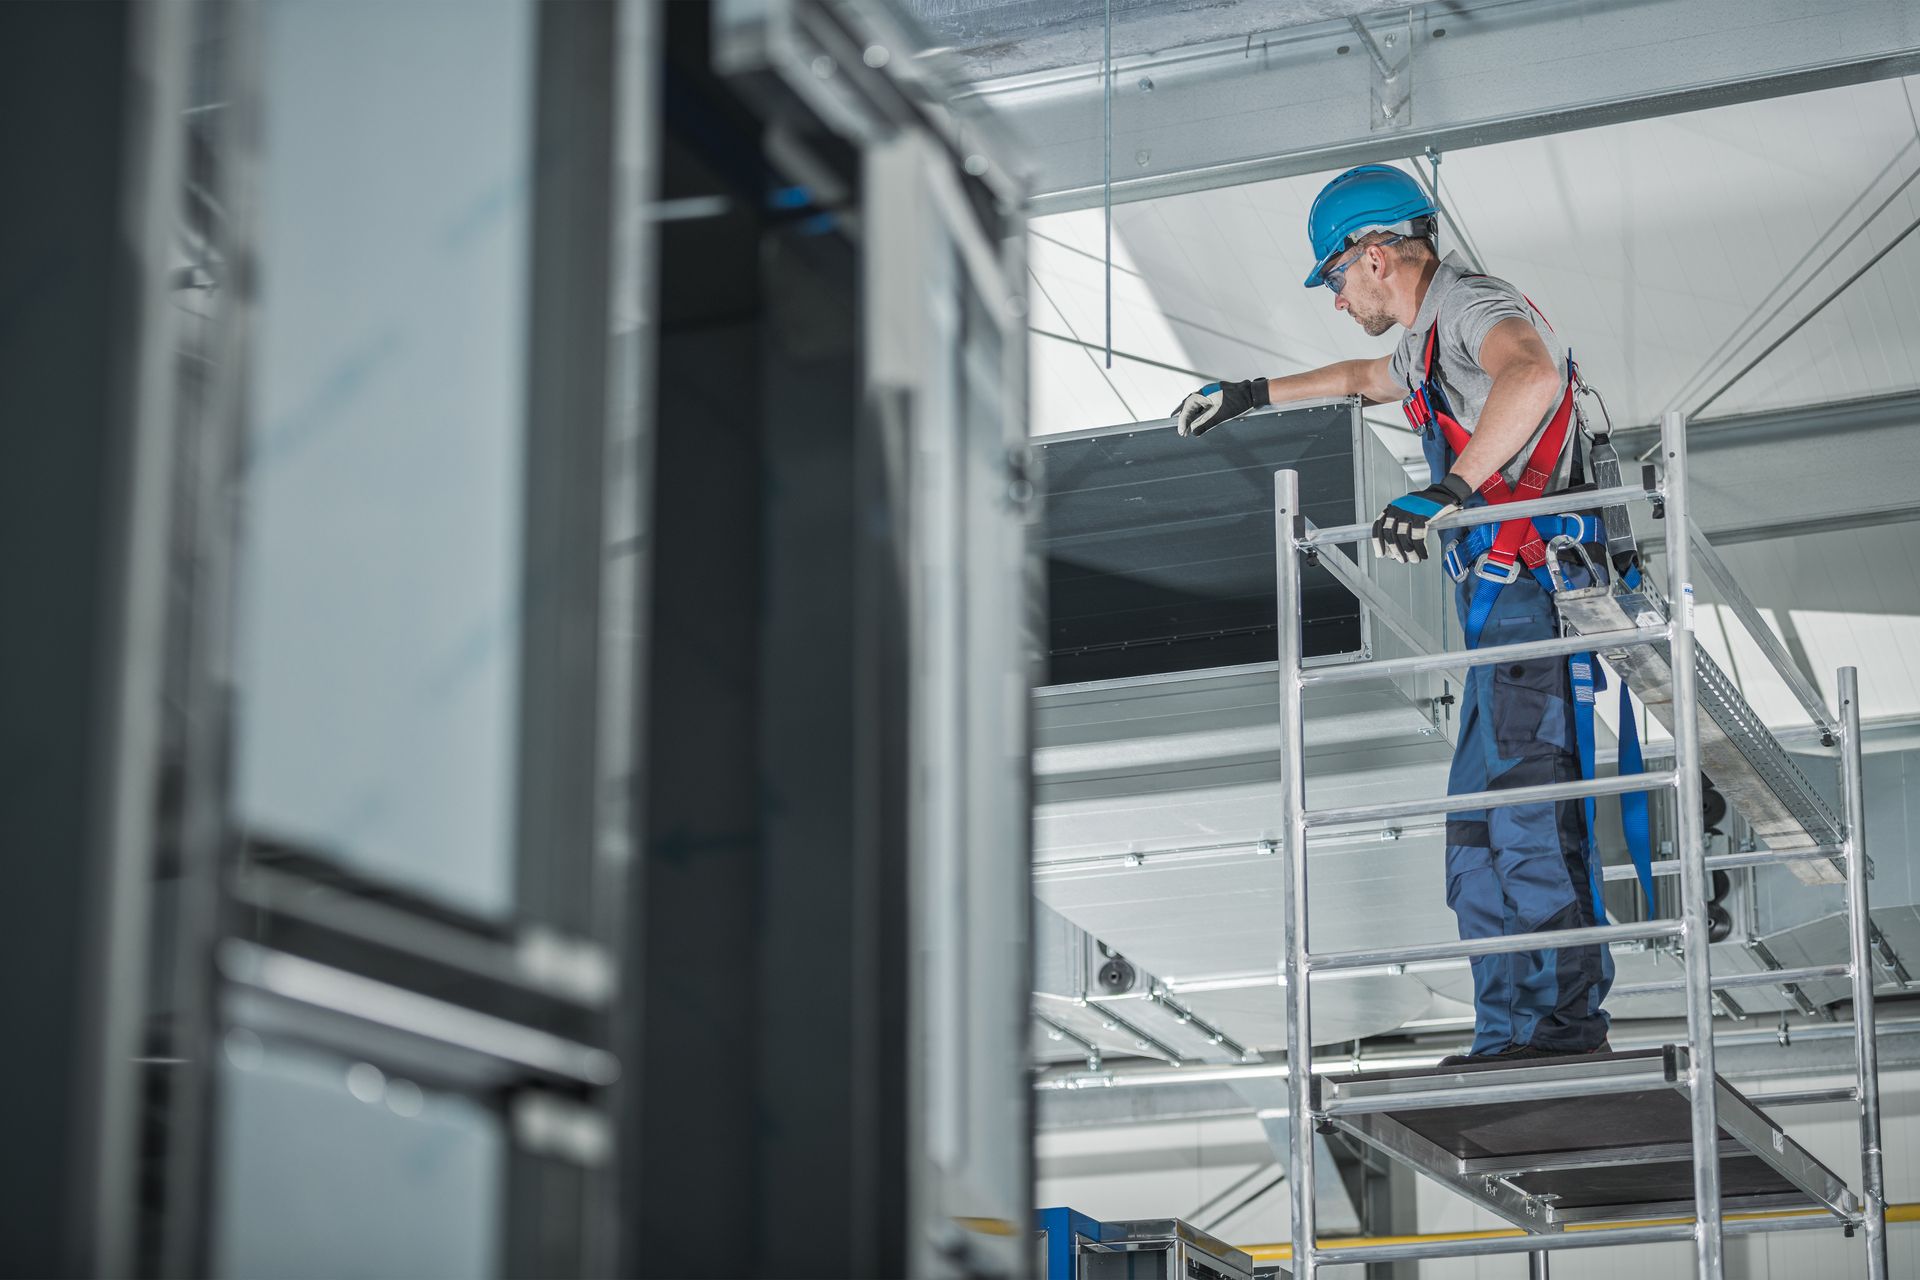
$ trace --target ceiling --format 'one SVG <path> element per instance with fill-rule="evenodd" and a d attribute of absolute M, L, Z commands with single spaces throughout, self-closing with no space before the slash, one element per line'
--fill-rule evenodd
<path fill-rule="evenodd" d="M 1715 416 L 1909 390 L 1920 384 L 1920 233 L 1899 238 L 1920 220 L 1920 85 L 1894 79 L 1452 152 L 1443 157 L 1440 186 L 1451 217 L 1442 247 L 1471 246 L 1484 269 L 1518 283 L 1558 327 L 1620 426 L 1651 422 L 1672 406 Z M 1388 348 L 1332 309 L 1330 295 L 1299 287 L 1310 261 L 1302 229 L 1308 204 L 1330 174 L 1315 174 L 1124 204 L 1113 208 L 1113 369 L 1074 342 L 1106 344 L 1103 213 L 1097 209 L 1046 216 L 1032 222 L 1033 429 L 1041 433 L 1163 416 L 1199 380 L 1289 373 L 1337 359 L 1382 355 Z M 1817 316 L 1743 375 L 1743 369 L 1855 272 L 1863 273 Z"/>
<path fill-rule="evenodd" d="M 1249 32 L 1272 31 L 1394 7 L 1393 0 L 901 0 L 904 6 L 931 36 L 955 56 L 964 79 L 975 82 L 1100 61 L 1105 52 L 1106 19 L 1110 9 L 1114 58 L 1160 52 L 1172 36 L 1182 45 L 1247 36 Z"/>

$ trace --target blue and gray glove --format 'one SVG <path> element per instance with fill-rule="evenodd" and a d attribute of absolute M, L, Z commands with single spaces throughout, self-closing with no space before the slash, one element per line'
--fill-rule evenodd
<path fill-rule="evenodd" d="M 1458 475 L 1449 473 L 1439 482 L 1395 500 L 1386 507 L 1371 529 L 1375 555 L 1407 563 L 1417 563 L 1427 558 L 1426 536 L 1429 524 L 1457 510 L 1473 496 L 1473 489 Z"/>
<path fill-rule="evenodd" d="M 1254 408 L 1267 406 L 1269 402 L 1267 379 L 1259 378 L 1242 382 L 1212 383 L 1187 396 L 1173 414 L 1178 434 L 1182 436 L 1199 436 L 1217 425 L 1242 415 Z"/>

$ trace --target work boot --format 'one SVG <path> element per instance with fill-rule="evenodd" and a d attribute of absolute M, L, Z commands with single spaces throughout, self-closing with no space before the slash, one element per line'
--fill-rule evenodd
<path fill-rule="evenodd" d="M 1503 1064 L 1517 1062 L 1582 1056 L 1611 1052 L 1609 1043 L 1603 1040 L 1600 1045 L 1592 1049 L 1573 1050 L 1549 1049 L 1530 1046 L 1511 1045 L 1494 1053 L 1449 1055 L 1440 1061 L 1439 1066 L 1444 1068 L 1497 1063 Z"/>
<path fill-rule="evenodd" d="M 1544 1060 L 1577 1057 L 1611 1052 L 1610 1044 L 1605 1040 L 1592 1049 L 1559 1049 L 1530 1046 L 1514 1046 L 1501 1055 L 1501 1061 Z"/>
<path fill-rule="evenodd" d="M 1442 1058 L 1438 1065 L 1445 1068 L 1494 1063 L 1503 1061 L 1516 1052 L 1518 1045 L 1509 1047 L 1490 1053 L 1476 1054 L 1472 1053 L 1451 1055 Z"/>

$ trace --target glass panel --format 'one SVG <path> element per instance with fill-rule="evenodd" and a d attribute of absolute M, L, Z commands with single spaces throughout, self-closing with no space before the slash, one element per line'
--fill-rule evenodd
<path fill-rule="evenodd" d="M 260 180 L 258 311 L 244 531 L 237 779 L 242 818 L 255 835 L 329 857 L 481 913 L 503 913 L 510 901 L 523 417 L 534 27 L 530 3 L 463 4 L 456 22 L 441 4 L 294 3 L 263 6 L 265 113 Z"/>
<path fill-rule="evenodd" d="M 213 1245 L 215 1275 L 257 1280 L 285 1277 L 485 1277 L 498 1271 L 498 1246 L 506 1141 L 500 1118 L 467 1098 L 427 1090 L 363 1062 L 262 1042 L 250 1030 L 230 1031 L 220 1081 L 218 1210 Z"/>

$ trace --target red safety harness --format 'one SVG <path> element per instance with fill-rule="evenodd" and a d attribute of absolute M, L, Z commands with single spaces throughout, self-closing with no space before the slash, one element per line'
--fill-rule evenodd
<path fill-rule="evenodd" d="M 1504 587 L 1517 579 L 1523 563 L 1547 592 L 1554 590 L 1554 579 L 1545 569 L 1549 550 L 1533 518 L 1501 521 L 1490 545 L 1471 535 L 1452 542 L 1447 554 L 1451 572 L 1462 582 L 1468 574 L 1467 553 L 1472 546 L 1489 545 L 1461 620 L 1470 648 L 1479 648 L 1481 634 Z M 1491 506 L 1543 496 L 1577 420 L 1575 397 L 1580 385 L 1578 367 L 1569 355 L 1566 361 L 1566 387 L 1559 404 L 1527 459 L 1519 483 L 1510 486 L 1498 469 L 1479 487 L 1478 494 Z M 1472 438 L 1453 414 L 1436 373 L 1437 323 L 1426 334 L 1420 384 L 1402 403 L 1409 421 L 1423 438 L 1436 483 Z M 1582 778 L 1594 778 L 1596 689 L 1605 687 L 1593 653 L 1576 653 L 1568 658 L 1576 748 Z M 1653 896 L 1645 795 L 1621 795 L 1621 812 L 1630 852 L 1650 904 Z M 1638 771 L 1639 750 L 1626 684 L 1621 682 L 1622 773 Z M 1588 864 L 1596 918 L 1606 918 L 1598 860 Z M 1589 847 L 1593 847 L 1595 801 L 1583 802 Z M 1551 528 L 1569 521 L 1592 523 L 1589 517 L 1541 517 Z M 1636 584 L 1635 570 L 1628 566 L 1626 582 Z M 1604 535 L 1581 535 L 1582 543 Z M 1573 479 L 1579 479 L 1577 450 Z M 1528 306 L 1547 323 L 1529 298 Z"/>
<path fill-rule="evenodd" d="M 1489 505 L 1542 497 L 1555 470 L 1573 423 L 1577 368 L 1569 358 L 1565 392 L 1546 429 L 1530 453 L 1519 483 L 1509 486 L 1499 468 L 1477 490 Z M 1454 416 L 1434 372 L 1438 319 L 1426 335 L 1421 384 L 1402 403 L 1412 428 L 1423 433 L 1437 426 L 1454 458 L 1466 450 L 1471 435 Z M 1510 583 L 1518 577 L 1520 564 L 1536 570 L 1546 563 L 1546 545 L 1530 519 L 1504 521 L 1479 573 L 1490 580 Z"/>

